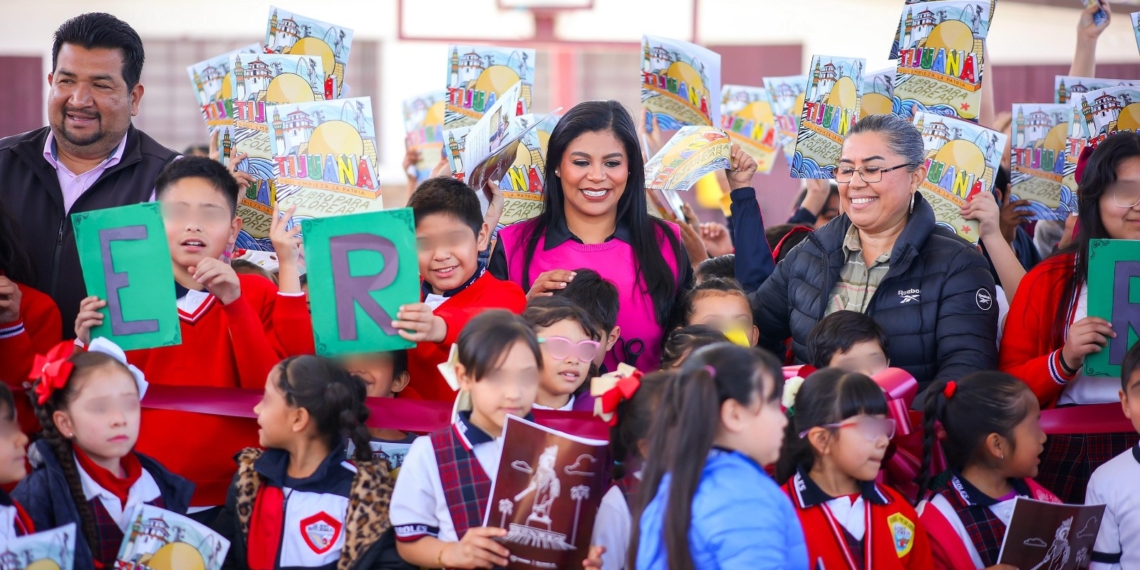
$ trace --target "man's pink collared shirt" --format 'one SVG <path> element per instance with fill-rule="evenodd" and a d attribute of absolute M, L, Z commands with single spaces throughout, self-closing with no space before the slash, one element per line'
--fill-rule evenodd
<path fill-rule="evenodd" d="M 49 131 L 43 154 L 45 159 L 56 171 L 64 202 L 65 213 L 68 213 L 80 196 L 90 188 L 103 172 L 119 163 L 124 153 L 126 140 L 125 135 L 113 153 L 96 167 L 82 174 L 74 174 L 61 162 L 57 159 L 54 133 Z"/>

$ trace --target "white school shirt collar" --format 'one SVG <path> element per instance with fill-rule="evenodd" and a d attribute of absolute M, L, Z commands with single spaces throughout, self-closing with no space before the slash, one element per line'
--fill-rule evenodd
<path fill-rule="evenodd" d="M 573 406 L 576 398 L 572 395 L 566 404 L 558 408 L 553 408 L 544 406 L 537 403 L 532 404 L 532 409 L 550 411 L 573 411 Z"/>
<path fill-rule="evenodd" d="M 81 483 L 87 501 L 98 498 L 107 512 L 117 523 L 121 530 L 125 532 L 130 523 L 131 514 L 137 506 L 151 502 L 161 497 L 161 491 L 152 475 L 144 467 L 139 478 L 131 487 L 126 504 L 122 504 L 118 497 L 98 484 L 82 467 L 76 458 L 75 464 L 80 477 Z"/>

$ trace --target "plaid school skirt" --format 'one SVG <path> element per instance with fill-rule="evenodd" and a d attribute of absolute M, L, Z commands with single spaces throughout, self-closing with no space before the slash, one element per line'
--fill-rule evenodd
<path fill-rule="evenodd" d="M 1035 481 L 1053 493 L 1065 503 L 1083 504 L 1087 485 L 1092 473 L 1103 464 L 1132 447 L 1140 440 L 1140 434 L 1133 432 L 1123 433 L 1091 434 L 1070 434 L 1050 435 L 1044 447 L 1038 474 Z"/>

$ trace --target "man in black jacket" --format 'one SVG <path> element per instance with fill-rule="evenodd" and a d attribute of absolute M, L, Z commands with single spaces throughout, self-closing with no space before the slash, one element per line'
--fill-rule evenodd
<path fill-rule="evenodd" d="M 49 77 L 48 117 L 50 126 L 0 140 L 0 199 L 20 222 L 22 242 L 34 263 L 35 275 L 29 285 L 50 295 L 61 310 L 64 338 L 71 338 L 79 304 L 86 292 L 70 218 L 73 213 L 145 202 L 152 199 L 155 178 L 178 155 L 131 125 L 131 117 L 137 115 L 144 89 L 139 82 L 145 54 L 140 37 L 128 24 L 106 13 L 87 13 L 66 21 L 55 33 L 53 48 L 53 69 Z"/>

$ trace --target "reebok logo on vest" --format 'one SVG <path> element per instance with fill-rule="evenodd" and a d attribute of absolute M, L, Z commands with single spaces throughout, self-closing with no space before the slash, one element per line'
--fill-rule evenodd
<path fill-rule="evenodd" d="M 902 290 L 898 290 L 898 295 L 901 299 L 900 304 L 905 304 L 913 302 L 919 302 L 921 291 L 920 289 L 914 288 L 915 289 Z"/>

